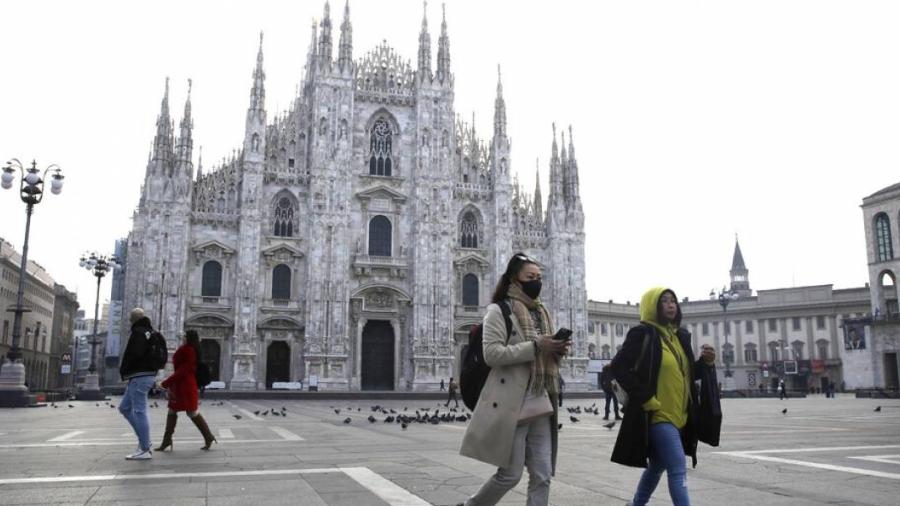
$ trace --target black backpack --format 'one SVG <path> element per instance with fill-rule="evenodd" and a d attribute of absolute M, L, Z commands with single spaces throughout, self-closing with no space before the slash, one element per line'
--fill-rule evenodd
<path fill-rule="evenodd" d="M 163 335 L 156 330 L 150 330 L 148 337 L 148 348 L 147 353 L 149 357 L 150 363 L 157 370 L 165 368 L 168 358 L 168 350 L 166 341 Z"/>
<path fill-rule="evenodd" d="M 195 371 L 195 377 L 198 387 L 204 387 L 210 384 L 211 380 L 211 374 L 209 366 L 203 362 L 198 359 L 197 364 Z"/>
<path fill-rule="evenodd" d="M 485 362 L 483 352 L 483 324 L 478 324 L 470 329 L 468 347 L 462 365 L 460 376 L 460 390 L 465 406 L 473 412 L 491 369 Z M 507 343 L 512 329 L 512 322 L 510 318 L 511 311 L 508 302 L 504 301 L 498 304 L 503 315 L 507 331 Z"/>

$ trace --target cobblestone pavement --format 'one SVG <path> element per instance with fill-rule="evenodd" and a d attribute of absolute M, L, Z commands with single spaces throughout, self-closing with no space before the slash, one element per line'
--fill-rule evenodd
<path fill-rule="evenodd" d="M 458 448 L 466 423 L 412 424 L 404 431 L 398 423 L 383 423 L 386 416 L 377 412 L 375 424 L 366 420 L 374 404 L 412 415 L 416 409 L 437 409 L 436 401 L 242 401 L 206 402 L 201 409 L 219 441 L 210 452 L 200 451 L 201 436 L 183 414 L 176 429 L 174 452 L 156 452 L 152 461 L 132 462 L 123 459 L 137 445 L 125 420 L 107 403 L 71 402 L 52 407 L 0 410 L 0 504 L 65 504 L 264 505 L 271 504 L 334 505 L 444 505 L 460 503 L 494 471 L 491 467 L 458 455 Z M 688 473 L 693 505 L 793 505 L 834 504 L 896 505 L 900 494 L 900 401 L 815 396 L 805 399 L 725 399 L 725 421 L 722 447 L 701 446 L 698 467 Z M 564 411 L 558 468 L 551 490 L 552 505 L 625 504 L 634 488 L 641 472 L 608 462 L 616 431 L 603 428 L 601 416 L 576 414 L 579 423 L 572 423 Z M 151 411 L 154 443 L 160 441 L 166 413 L 162 403 Z M 500 504 L 525 504 L 525 478 Z M 669 504 L 664 478 L 651 504 Z M 565 407 L 588 406 L 599 401 L 578 399 Z M 272 416 L 284 407 L 287 416 Z"/>

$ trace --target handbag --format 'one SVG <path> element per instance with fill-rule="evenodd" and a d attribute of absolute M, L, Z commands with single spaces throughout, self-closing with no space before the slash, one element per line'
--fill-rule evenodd
<path fill-rule="evenodd" d="M 518 418 L 518 424 L 525 424 L 537 418 L 548 415 L 553 413 L 553 407 L 548 394 L 545 389 L 541 395 L 535 395 L 530 390 L 526 393 Z"/>

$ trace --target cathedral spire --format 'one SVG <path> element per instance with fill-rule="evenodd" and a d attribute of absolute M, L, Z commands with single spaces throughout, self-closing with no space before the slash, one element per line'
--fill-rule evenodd
<path fill-rule="evenodd" d="M 446 11 L 445 4 L 442 4 L 442 15 L 441 34 L 438 42 L 437 65 L 436 77 L 443 84 L 450 84 L 451 79 L 450 68 L 449 38 L 447 34 Z"/>
<path fill-rule="evenodd" d="M 552 210 L 562 204 L 563 188 L 563 183 L 561 175 L 559 152 L 557 141 L 556 126 L 554 122 L 552 126 L 553 134 L 552 151 L 550 165 L 550 192 L 548 198 L 548 211 Z"/>
<path fill-rule="evenodd" d="M 569 198 L 580 206 L 580 187 L 577 160 L 576 162 L 573 139 L 572 126 L 569 125 L 568 163 L 568 170 L 569 174 L 568 178 L 569 190 Z"/>
<path fill-rule="evenodd" d="M 153 159 L 165 162 L 171 160 L 172 156 L 173 142 L 173 127 L 169 112 L 169 78 L 166 76 L 164 97 L 162 99 L 160 112 L 156 122 L 157 130 L 153 145 Z"/>
<path fill-rule="evenodd" d="M 192 80 L 188 78 L 188 91 L 184 109 L 184 114 L 180 124 L 180 130 L 177 149 L 177 161 L 179 165 L 179 175 L 184 175 L 192 179 L 193 173 L 191 160 L 192 154 L 192 133 L 193 123 L 191 113 L 191 98 Z"/>
<path fill-rule="evenodd" d="M 197 180 L 201 179 L 203 175 L 202 170 L 202 144 L 199 148 L 198 162 L 197 175 Z"/>
<path fill-rule="evenodd" d="M 418 57 L 418 75 L 421 80 L 431 80 L 432 76 L 431 71 L 431 40 L 427 25 L 427 1 L 423 1 L 423 15 L 421 28 L 419 36 Z"/>
<path fill-rule="evenodd" d="M 541 192 L 540 182 L 539 159 L 536 158 L 535 192 L 534 195 L 534 212 L 536 217 L 540 220 L 543 218 L 542 197 Z"/>
<path fill-rule="evenodd" d="M 250 110 L 261 111 L 265 110 L 265 91 L 264 86 L 265 74 L 263 70 L 263 32 L 260 30 L 259 41 L 259 46 L 256 66 L 253 75 L 253 85 L 251 91 L 251 97 Z"/>
<path fill-rule="evenodd" d="M 560 130 L 561 140 L 560 161 L 559 163 L 563 202 L 567 204 L 571 197 L 569 192 L 570 190 L 570 184 L 568 168 L 569 164 L 565 136 L 565 130 Z"/>
<path fill-rule="evenodd" d="M 331 31 L 330 8 L 329 2 L 326 0 L 324 8 L 323 18 L 321 22 L 321 32 L 319 40 L 319 52 L 320 64 L 324 66 L 330 66 L 332 59 L 332 36 Z"/>
<path fill-rule="evenodd" d="M 350 71 L 352 63 L 352 28 L 350 20 L 350 15 L 349 0 L 345 2 L 344 16 L 341 25 L 341 31 L 339 43 L 339 57 L 338 62 L 339 68 L 343 71 Z"/>
<path fill-rule="evenodd" d="M 505 100 L 504 102 L 500 65 L 498 64 L 497 71 L 498 69 L 497 92 L 495 103 L 494 130 L 495 138 L 506 136 L 507 129 Z"/>

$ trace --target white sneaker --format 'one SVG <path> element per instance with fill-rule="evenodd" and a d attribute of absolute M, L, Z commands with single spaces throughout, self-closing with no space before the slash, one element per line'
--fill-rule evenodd
<path fill-rule="evenodd" d="M 126 456 L 126 460 L 148 460 L 152 459 L 152 452 L 149 448 L 148 450 L 142 451 L 140 450 L 130 455 Z"/>

